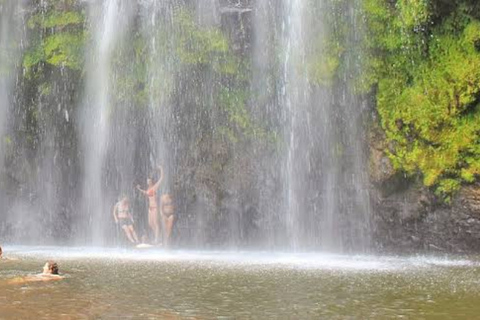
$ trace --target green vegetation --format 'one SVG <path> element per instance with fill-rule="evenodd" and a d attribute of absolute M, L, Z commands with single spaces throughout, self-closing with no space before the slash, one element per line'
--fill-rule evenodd
<path fill-rule="evenodd" d="M 58 67 L 65 67 L 78 71 L 82 70 L 84 58 L 83 51 L 84 50 L 86 37 L 84 29 L 84 13 L 76 8 L 68 1 L 51 1 L 45 9 L 38 10 L 32 14 L 27 23 L 29 29 L 31 34 L 29 38 L 30 46 L 24 57 L 23 64 L 28 76 L 34 76 L 36 72 L 31 72 L 37 68 L 41 69 L 43 65 L 48 64 Z M 36 8 L 42 8 L 40 5 Z"/>
<path fill-rule="evenodd" d="M 448 201 L 450 195 L 463 183 L 474 182 L 480 174 L 480 21 L 473 1 L 453 1 L 449 4 L 433 0 L 364 0 L 364 8 L 367 24 L 365 69 L 369 71 L 364 74 L 363 83 L 366 88 L 375 88 L 377 108 L 389 145 L 387 152 L 395 168 L 411 175 L 421 174 L 425 185 L 434 187 Z"/>
<path fill-rule="evenodd" d="M 148 66 L 147 61 L 147 44 L 145 40 L 138 31 L 134 31 L 126 36 L 134 39 L 131 41 L 126 41 L 123 46 L 119 46 L 113 50 L 114 54 L 113 58 L 112 77 L 112 82 L 115 93 L 112 97 L 114 100 L 114 105 L 133 105 L 140 108 L 147 106 L 149 92 L 147 86 L 147 70 Z M 156 88 L 163 88 L 157 85 Z"/>
<path fill-rule="evenodd" d="M 233 89 L 225 88 L 220 91 L 218 98 L 219 103 L 226 115 L 227 123 L 219 128 L 219 132 L 233 142 L 237 142 L 239 136 L 258 140 L 274 141 L 274 133 L 269 132 L 253 120 L 247 108 L 248 99 L 250 92 L 244 89 Z"/>
<path fill-rule="evenodd" d="M 366 25 L 363 43 L 353 42 L 355 46 L 363 45 L 364 55 L 361 82 L 363 89 L 375 95 L 381 125 L 388 141 L 387 153 L 396 169 L 412 175 L 421 175 L 426 186 L 430 186 L 447 197 L 462 184 L 476 181 L 480 173 L 480 12 L 475 0 L 442 1 L 436 0 L 363 0 L 362 12 Z M 115 49 L 114 68 L 116 102 L 145 107 L 151 100 L 159 102 L 171 100 L 185 92 L 178 92 L 178 83 L 191 81 L 189 90 L 203 90 L 201 86 L 195 87 L 194 82 L 207 79 L 211 82 L 210 99 L 202 99 L 200 108 L 210 108 L 216 116 L 217 134 L 235 143 L 243 139 L 263 139 L 269 136 L 263 125 L 250 114 L 251 103 L 249 59 L 234 51 L 225 34 L 218 28 L 199 25 L 189 9 L 181 8 L 154 30 L 140 30 L 140 24 L 127 35 L 131 41 L 124 41 L 124 47 Z M 75 0 L 54 0 L 42 5 L 34 0 L 28 22 L 28 48 L 23 58 L 26 77 L 40 97 L 53 95 L 48 72 L 65 68 L 78 74 L 74 80 L 80 83 L 85 62 L 84 51 L 88 40 L 84 9 Z M 314 86 L 331 86 L 343 72 L 345 59 L 358 59 L 352 53 L 351 22 L 345 13 L 352 4 L 345 0 L 335 0 L 321 6 L 315 1 L 309 1 L 314 16 L 326 19 L 326 29 L 311 30 L 312 33 L 323 34 L 318 41 L 306 44 L 306 63 L 299 66 Z M 146 40 L 145 35 L 150 39 L 154 36 L 155 43 Z M 157 53 L 155 60 L 152 51 Z"/>
<path fill-rule="evenodd" d="M 160 21 L 158 28 L 142 30 L 142 25 L 132 29 L 124 36 L 129 41 L 120 41 L 119 47 L 115 48 L 112 64 L 112 96 L 115 106 L 127 106 L 146 107 L 150 101 L 156 101 L 158 106 L 176 97 L 175 87 L 188 75 L 190 81 L 197 77 L 201 79 L 212 79 L 212 98 L 209 106 L 197 106 L 220 109 L 214 113 L 220 114 L 217 125 L 223 129 L 215 131 L 232 141 L 238 141 L 242 137 L 265 137 L 265 131 L 251 119 L 248 109 L 248 99 L 244 89 L 248 87 L 249 75 L 248 63 L 231 49 L 229 41 L 219 28 L 199 26 L 190 10 L 184 8 L 175 11 L 171 21 Z M 85 48 L 88 41 L 85 12 L 77 0 L 55 0 L 43 5 L 34 5 L 27 22 L 28 32 L 28 47 L 23 58 L 23 65 L 26 75 L 39 97 L 46 97 L 52 94 L 50 73 L 65 68 L 78 73 L 75 81 L 81 82 L 85 65 Z M 149 40 L 154 36 L 154 44 Z M 148 35 L 149 41 L 144 36 Z"/>
<path fill-rule="evenodd" d="M 217 120 L 218 130 L 214 131 L 232 142 L 238 142 L 243 138 L 251 138 L 260 139 L 266 137 L 265 129 L 253 120 L 248 110 L 248 96 L 247 92 L 250 68 L 244 58 L 237 55 L 232 49 L 228 39 L 218 28 L 202 26 L 195 22 L 193 14 L 188 9 L 183 9 L 176 12 L 173 22 L 173 26 L 165 28 L 160 28 L 157 34 L 157 44 L 156 51 L 161 52 L 164 58 L 169 64 L 170 71 L 173 70 L 178 74 L 168 75 L 172 77 L 181 78 L 181 74 L 187 74 L 191 77 L 200 74 L 204 77 L 201 81 L 210 80 L 212 84 L 213 100 L 213 105 L 203 106 L 210 108 L 218 108 L 220 116 Z M 164 89 L 156 93 L 164 95 L 168 88 L 172 89 L 172 79 L 166 74 L 159 85 Z M 171 40 L 169 33 L 175 33 L 175 41 Z M 156 70 L 163 70 L 157 65 Z"/>
<path fill-rule="evenodd" d="M 186 10 L 182 10 L 176 14 L 174 22 L 174 31 L 176 28 L 178 37 L 175 42 L 173 51 L 177 57 L 183 64 L 192 65 L 198 64 L 203 65 L 211 65 L 216 71 L 233 74 L 237 73 L 235 61 L 235 58 L 230 51 L 230 47 L 228 41 L 219 29 L 201 27 L 194 22 L 194 18 L 192 14 Z"/>
<path fill-rule="evenodd" d="M 308 48 L 307 53 L 306 73 L 311 81 L 317 85 L 326 86 L 332 86 L 335 82 L 335 77 L 340 73 L 342 66 L 342 59 L 346 52 L 348 27 L 348 22 L 349 16 L 345 14 L 345 7 L 348 6 L 348 1 L 342 0 L 335 0 L 325 4 L 321 2 L 311 1 L 310 6 L 313 17 L 321 17 L 321 21 L 326 21 L 323 25 L 319 23 L 315 23 L 314 29 L 318 29 L 313 32 L 319 35 L 317 40 L 310 44 L 306 44 Z"/>

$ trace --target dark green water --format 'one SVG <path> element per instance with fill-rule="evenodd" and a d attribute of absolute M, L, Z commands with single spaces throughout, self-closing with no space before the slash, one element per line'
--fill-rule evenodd
<path fill-rule="evenodd" d="M 479 265 L 476 260 L 439 258 L 391 258 L 367 256 L 352 257 L 314 254 L 222 253 L 101 250 L 53 248 L 7 247 L 7 253 L 22 260 L 0 262 L 0 319 L 269 319 L 480 319 Z M 45 260 L 53 257 L 59 264 L 61 271 L 67 278 L 58 282 L 23 284 L 8 284 L 13 277 L 39 272 Z"/>

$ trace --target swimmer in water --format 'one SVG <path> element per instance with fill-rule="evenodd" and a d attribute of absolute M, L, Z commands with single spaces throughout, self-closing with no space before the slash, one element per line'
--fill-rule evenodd
<path fill-rule="evenodd" d="M 138 184 L 137 189 L 143 194 L 148 197 L 148 223 L 150 227 L 154 233 L 154 243 L 159 244 L 160 231 L 160 227 L 159 223 L 157 197 L 157 191 L 162 181 L 164 176 L 162 167 L 158 166 L 160 173 L 160 178 L 155 184 L 151 178 L 147 179 L 147 183 L 148 187 L 147 190 L 142 190 Z"/>
<path fill-rule="evenodd" d="M 33 282 L 44 282 L 61 280 L 65 278 L 59 274 L 59 270 L 58 266 L 56 262 L 50 260 L 46 262 L 44 266 L 41 274 L 30 276 L 15 278 L 9 281 L 8 283 L 13 284 L 23 284 Z"/>
<path fill-rule="evenodd" d="M 58 264 L 55 262 L 51 260 L 49 261 L 47 261 L 44 266 L 43 269 L 42 275 L 59 275 L 59 271 Z"/>

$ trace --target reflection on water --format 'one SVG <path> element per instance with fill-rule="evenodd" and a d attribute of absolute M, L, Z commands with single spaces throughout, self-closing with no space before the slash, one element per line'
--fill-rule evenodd
<path fill-rule="evenodd" d="M 474 319 L 480 314 L 478 281 L 480 274 L 478 261 L 441 258 L 382 258 L 362 256 L 353 257 L 313 254 L 228 253 L 168 252 L 146 250 L 68 249 L 54 248 L 8 247 L 6 251 L 22 260 L 0 262 L 0 319 L 42 319 L 59 318 L 70 319 L 113 318 L 168 319 L 264 319 L 269 318 L 310 319 L 380 319 L 402 317 L 420 319 Z M 6 282 L 12 277 L 40 272 L 44 261 L 54 257 L 59 263 L 61 272 L 67 274 L 67 280 L 51 283 L 34 283 L 26 285 L 11 285 Z"/>

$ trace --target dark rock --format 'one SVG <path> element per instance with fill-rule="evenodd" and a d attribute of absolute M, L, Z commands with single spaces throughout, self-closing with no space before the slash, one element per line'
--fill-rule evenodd
<path fill-rule="evenodd" d="M 387 197 L 378 196 L 379 190 L 374 204 L 375 214 L 375 241 L 378 251 L 404 253 L 438 251 L 454 253 L 476 253 L 480 251 L 480 215 L 477 209 L 477 190 L 472 186 L 463 188 L 450 206 L 436 200 L 432 192 L 413 183 L 405 190 L 391 194 Z"/>
<path fill-rule="evenodd" d="M 406 177 L 403 173 L 395 171 L 385 151 L 391 149 L 381 129 L 374 125 L 369 134 L 370 163 L 369 172 L 372 185 L 371 192 L 374 215 L 374 241 L 378 250 L 382 252 L 412 253 L 419 252 L 437 251 L 457 253 L 480 252 L 480 183 L 463 187 L 453 200 L 451 204 L 447 205 L 437 198 L 432 191 L 424 187 L 422 182 Z"/>
<path fill-rule="evenodd" d="M 461 191 L 458 198 L 458 205 L 463 207 L 467 211 L 468 211 L 477 216 L 480 216 L 480 184 L 476 184 L 464 187 Z"/>
<path fill-rule="evenodd" d="M 395 175 L 395 171 L 389 159 L 384 151 L 387 147 L 385 142 L 386 140 L 382 132 L 379 128 L 375 128 L 370 131 L 369 137 L 370 159 L 370 166 L 369 168 L 371 181 L 376 184 L 381 184 L 389 179 Z"/>

